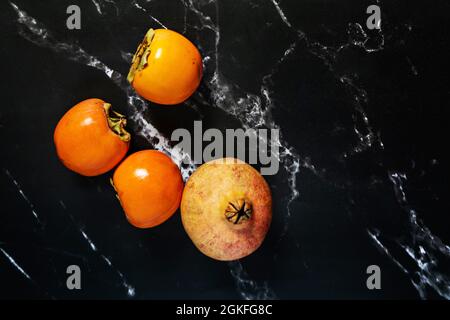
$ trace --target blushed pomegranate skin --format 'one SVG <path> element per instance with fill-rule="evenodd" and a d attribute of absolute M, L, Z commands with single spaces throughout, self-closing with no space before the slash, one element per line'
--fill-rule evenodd
<path fill-rule="evenodd" d="M 272 199 L 270 190 L 267 183 L 257 170 L 244 162 L 231 158 L 225 158 L 212 161 L 200 166 L 193 174 L 186 183 L 181 202 L 181 215 L 184 228 L 196 247 L 204 254 L 214 259 L 224 261 L 230 261 L 239 259 L 249 255 L 260 247 L 268 231 L 272 216 Z"/>

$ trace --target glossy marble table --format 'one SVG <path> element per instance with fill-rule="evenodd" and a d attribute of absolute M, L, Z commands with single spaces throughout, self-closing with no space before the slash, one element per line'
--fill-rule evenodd
<path fill-rule="evenodd" d="M 36 1 L 14 0 L 0 3 L 2 85 L 0 123 L 2 154 L 0 161 L 1 210 L 0 219 L 0 298 L 76 299 L 80 298 L 149 299 L 266 299 L 393 299 L 450 298 L 449 174 L 447 153 L 448 119 L 448 39 L 450 6 L 447 1 L 421 2 L 416 1 L 258 0 Z M 195 121 L 202 121 L 204 128 L 257 128 L 280 129 L 280 169 L 277 175 L 267 176 L 274 198 L 273 223 L 263 246 L 250 257 L 228 263 L 211 260 L 197 251 L 182 228 L 179 211 L 164 225 L 148 230 L 135 229 L 127 221 L 109 183 L 110 174 L 86 179 L 65 169 L 54 154 L 53 127 L 68 108 L 91 96 L 105 99 L 130 119 L 128 127 L 133 135 L 131 151 L 153 148 L 171 152 L 170 134 L 177 128 L 192 130 Z M 149 27 L 173 29 L 183 34 L 199 47 L 205 68 L 201 87 L 188 101 L 177 107 L 163 107 L 137 98 L 125 80 L 134 50 Z M 78 265 L 82 273 L 82 290 L 67 290 L 67 266 Z M 66 7 L 75 4 L 81 9 L 81 29 L 68 30 Z M 367 29 L 367 6 L 375 4 L 381 8 L 381 29 Z M 377 265 L 381 272 L 381 290 L 369 290 L 366 285 L 368 266 Z M 185 178 L 191 172 L 183 167 Z"/>

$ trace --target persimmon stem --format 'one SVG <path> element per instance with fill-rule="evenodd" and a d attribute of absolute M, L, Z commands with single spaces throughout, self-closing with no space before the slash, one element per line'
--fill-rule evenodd
<path fill-rule="evenodd" d="M 139 71 L 143 70 L 147 66 L 148 56 L 151 54 L 150 45 L 156 32 L 152 29 L 149 29 L 145 36 L 143 40 L 138 47 L 133 57 L 132 62 L 127 78 L 128 82 L 131 83 L 133 82 L 135 74 Z"/>
<path fill-rule="evenodd" d="M 118 135 L 121 140 L 126 142 L 130 141 L 131 137 L 131 136 L 125 129 L 125 128 L 127 121 L 125 117 L 125 116 L 116 112 L 111 109 L 111 104 L 107 103 L 106 102 L 103 106 L 103 107 L 105 111 L 109 128 L 116 134 Z M 110 116 L 112 112 L 113 116 Z"/>
<path fill-rule="evenodd" d="M 120 198 L 119 198 L 117 189 L 116 188 L 114 183 L 113 178 L 110 178 L 110 183 L 113 188 L 115 192 L 115 195 L 116 197 L 119 201 L 120 203 Z"/>
<path fill-rule="evenodd" d="M 243 199 L 239 199 L 228 203 L 228 205 L 226 209 L 225 210 L 225 216 L 228 221 L 234 224 L 240 224 L 250 219 L 252 214 L 252 208 L 251 203 L 247 200 Z"/>

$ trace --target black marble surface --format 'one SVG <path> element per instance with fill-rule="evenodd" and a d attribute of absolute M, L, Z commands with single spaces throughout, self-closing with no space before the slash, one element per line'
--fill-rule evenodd
<path fill-rule="evenodd" d="M 0 161 L 1 208 L 0 221 L 0 298 L 112 298 L 125 299 L 214 298 L 343 299 L 450 298 L 449 172 L 447 155 L 449 79 L 448 41 L 450 4 L 446 1 L 397 1 L 267 0 L 35 1 L 15 0 L 0 3 L 1 44 L 0 57 L 2 69 L 0 123 L 2 154 Z M 176 127 L 192 129 L 194 120 L 202 120 L 204 127 L 232 128 L 249 127 L 281 128 L 281 169 L 276 176 L 267 177 L 274 195 L 274 221 L 262 247 L 254 254 L 240 261 L 228 263 L 213 261 L 196 250 L 182 228 L 179 212 L 159 227 L 148 230 L 134 229 L 126 220 L 109 184 L 110 173 L 94 178 L 82 178 L 62 167 L 55 154 L 52 137 L 57 120 L 74 104 L 89 97 L 101 97 L 130 118 L 129 130 L 134 134 L 130 152 L 152 147 L 170 152 L 169 136 Z M 166 108 L 138 99 L 124 80 L 132 54 L 148 28 L 166 27 L 184 34 L 198 46 L 204 59 L 205 74 L 198 92 L 181 106 Z M 67 265 L 78 264 L 82 271 L 82 291 L 66 289 Z M 82 30 L 66 29 L 66 7 L 78 3 L 82 13 Z M 366 8 L 373 3 L 381 6 L 381 30 L 366 30 Z M 381 290 L 366 289 L 366 267 L 375 264 L 381 267 Z"/>

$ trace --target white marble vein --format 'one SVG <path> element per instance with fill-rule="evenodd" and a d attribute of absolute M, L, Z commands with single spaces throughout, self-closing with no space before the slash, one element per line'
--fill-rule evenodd
<path fill-rule="evenodd" d="M 347 31 L 349 41 L 335 48 L 324 45 L 319 42 L 308 38 L 302 30 L 296 29 L 291 25 L 278 1 L 271 0 L 285 25 L 296 33 L 300 39 L 304 40 L 308 50 L 312 54 L 318 57 L 328 68 L 338 81 L 344 85 L 344 89 L 354 98 L 353 103 L 355 112 L 354 121 L 354 131 L 359 141 L 357 145 L 343 155 L 344 157 L 365 151 L 373 146 L 373 144 L 380 136 L 375 134 L 373 129 L 369 122 L 365 107 L 368 103 L 366 90 L 356 83 L 355 76 L 351 74 L 337 74 L 334 67 L 337 57 L 343 50 L 352 46 L 357 46 L 362 48 L 368 53 L 379 51 L 384 48 L 384 35 L 381 29 L 377 31 L 380 36 L 381 40 L 378 46 L 373 48 L 368 46 L 369 37 L 362 27 L 359 23 L 349 23 Z M 377 143 L 380 148 L 383 144 L 381 140 Z M 365 127 L 358 128 L 361 121 Z"/>
<path fill-rule="evenodd" d="M 230 272 L 234 279 L 239 292 L 242 298 L 246 300 L 261 300 L 276 299 L 276 295 L 270 288 L 267 282 L 263 282 L 262 284 L 250 279 L 248 275 L 243 268 L 241 261 L 233 261 L 228 263 L 230 270 Z"/>
<path fill-rule="evenodd" d="M 11 256 L 2 248 L 0 248 L 0 250 L 3 254 L 16 269 L 27 279 L 31 281 L 32 281 L 32 279 L 30 275 L 26 272 L 24 270 L 15 260 L 12 256 Z"/>
<path fill-rule="evenodd" d="M 154 15 L 149 14 L 148 10 L 140 5 L 138 1 L 137 0 L 133 0 L 132 3 L 133 6 L 141 11 L 145 13 L 155 22 L 161 27 L 165 29 L 167 29 L 167 27 L 158 19 L 153 16 Z"/>
<path fill-rule="evenodd" d="M 85 240 L 87 241 L 90 247 L 93 251 L 97 252 L 97 248 L 93 242 L 87 235 L 84 231 L 80 229 L 80 232 Z"/>
<path fill-rule="evenodd" d="M 40 220 L 37 212 L 34 205 L 29 199 L 22 189 L 19 183 L 18 182 L 7 169 L 4 169 L 5 173 L 9 178 L 12 182 L 16 188 L 18 192 L 25 202 L 26 202 L 30 209 L 33 216 L 38 223 L 40 225 L 41 225 L 41 221 Z"/>
<path fill-rule="evenodd" d="M 403 272 L 407 274 L 409 273 L 407 269 L 392 255 L 387 247 L 383 245 L 379 238 L 380 236 L 380 232 L 379 230 L 375 230 L 371 231 L 372 230 L 367 230 L 367 232 L 370 237 L 374 242 L 377 248 L 378 247 L 382 252 L 382 253 L 389 257 Z"/>
<path fill-rule="evenodd" d="M 96 8 L 97 12 L 101 15 L 103 14 L 102 7 L 101 7 L 99 2 L 96 0 L 92 0 L 92 1 Z"/>
<path fill-rule="evenodd" d="M 281 19 L 284 23 L 284 24 L 290 28 L 292 28 L 292 26 L 290 22 L 288 20 L 284 12 L 281 8 L 279 2 L 280 1 L 274 0 L 269 0 L 272 2 L 276 9 Z"/>
<path fill-rule="evenodd" d="M 119 14 L 119 9 L 116 4 L 113 0 L 91 0 L 91 1 L 94 5 L 99 15 L 101 16 L 105 15 L 105 10 L 108 6 L 112 6 L 114 8 L 116 16 L 117 15 Z"/>
<path fill-rule="evenodd" d="M 61 206 L 68 215 L 74 225 L 76 225 L 78 230 L 82 236 L 88 244 L 90 249 L 94 252 L 99 255 L 102 260 L 117 274 L 120 279 L 121 286 L 127 290 L 127 296 L 131 297 L 135 297 L 136 292 L 135 287 L 130 284 L 122 272 L 115 267 L 111 261 L 111 259 L 106 257 L 103 253 L 100 252 L 94 242 L 87 234 L 83 228 L 79 227 L 74 218 L 70 213 L 66 211 L 66 205 L 61 199 L 59 202 Z"/>
<path fill-rule="evenodd" d="M 404 220 L 408 236 L 400 239 L 395 239 L 398 245 L 411 257 L 415 264 L 415 269 L 408 270 L 409 274 L 417 277 L 411 277 L 412 283 L 418 291 L 422 299 L 426 299 L 428 295 L 426 289 L 431 288 L 441 296 L 450 300 L 450 277 L 447 270 L 441 261 L 450 261 L 450 246 L 446 244 L 438 237 L 418 218 L 416 210 L 409 204 L 406 191 L 406 183 L 408 179 L 406 174 L 399 172 L 389 172 L 388 177 L 392 183 L 395 196 L 399 205 L 402 209 L 406 216 Z"/>

